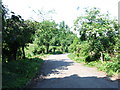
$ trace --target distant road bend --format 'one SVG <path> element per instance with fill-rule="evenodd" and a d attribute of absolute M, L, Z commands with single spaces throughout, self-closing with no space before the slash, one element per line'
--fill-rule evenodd
<path fill-rule="evenodd" d="M 51 55 L 47 58 L 46 59 L 42 67 L 42 71 L 41 72 L 43 75 L 44 79 L 36 82 L 34 85 L 31 86 L 34 88 L 118 88 L 118 81 L 111 81 L 106 78 L 106 74 L 104 72 L 98 71 L 97 72 L 96 68 L 87 67 L 79 63 L 74 62 L 74 61 L 69 59 L 67 56 L 69 54 L 59 54 L 57 55 Z"/>

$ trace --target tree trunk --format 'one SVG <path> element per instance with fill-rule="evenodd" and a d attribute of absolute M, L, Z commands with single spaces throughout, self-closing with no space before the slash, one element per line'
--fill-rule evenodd
<path fill-rule="evenodd" d="M 16 59 L 17 48 L 15 46 L 13 49 L 12 47 L 10 59 L 9 61 L 13 60 L 17 60 Z"/>
<path fill-rule="evenodd" d="M 53 52 L 55 53 L 56 48 L 53 48 Z"/>
<path fill-rule="evenodd" d="M 14 60 L 16 60 L 16 56 L 17 50 L 16 48 L 14 51 Z"/>
<path fill-rule="evenodd" d="M 42 50 L 43 55 L 45 52 L 45 50 Z"/>
<path fill-rule="evenodd" d="M 100 52 L 101 56 L 100 57 L 101 62 L 103 63 L 104 59 L 103 54 L 103 52 Z"/>
<path fill-rule="evenodd" d="M 22 46 L 23 58 L 24 59 L 25 59 L 25 55 L 24 46 Z"/>
<path fill-rule="evenodd" d="M 49 50 L 49 46 L 47 46 L 46 48 L 46 52 L 48 55 Z"/>

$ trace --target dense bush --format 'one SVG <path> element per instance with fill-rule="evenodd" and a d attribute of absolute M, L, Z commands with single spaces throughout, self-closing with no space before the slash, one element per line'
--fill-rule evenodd
<path fill-rule="evenodd" d="M 109 61 L 111 58 L 109 54 L 108 53 L 104 53 L 104 59 L 105 61 Z"/>

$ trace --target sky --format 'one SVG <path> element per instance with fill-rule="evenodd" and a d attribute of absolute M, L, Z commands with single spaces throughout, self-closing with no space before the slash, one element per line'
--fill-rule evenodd
<path fill-rule="evenodd" d="M 16 13 L 16 14 L 20 15 L 25 19 L 29 19 L 31 17 L 35 20 L 39 20 L 40 17 L 36 14 L 33 11 L 33 10 L 37 12 L 38 13 L 37 11 L 39 10 L 45 12 L 49 11 L 50 10 L 54 10 L 55 12 L 48 15 L 50 17 L 58 23 L 64 20 L 66 24 L 68 24 L 71 28 L 73 25 L 73 23 L 75 19 L 79 16 L 83 14 L 83 8 L 90 7 L 95 7 L 100 8 L 102 13 L 106 13 L 108 10 L 109 12 L 110 13 L 112 17 L 118 18 L 118 3 L 120 0 L 2 0 L 3 4 L 7 5 L 9 9 L 10 10 Z M 46 15 L 45 17 L 47 17 Z"/>

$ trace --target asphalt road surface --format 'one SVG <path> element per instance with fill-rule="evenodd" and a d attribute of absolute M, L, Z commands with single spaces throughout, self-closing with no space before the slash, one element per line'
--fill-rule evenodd
<path fill-rule="evenodd" d="M 85 65 L 78 63 L 74 62 L 76 61 L 71 60 L 66 56 L 69 54 L 60 54 L 56 55 L 51 55 L 45 59 L 45 61 L 42 67 L 42 72 L 41 70 L 42 76 L 43 77 L 45 77 L 41 80 L 40 81 L 38 77 L 38 81 L 31 87 L 36 88 L 118 88 L 118 81 L 113 81 L 109 80 L 106 76 L 106 73 L 99 71 L 95 68 L 83 66 Z"/>

